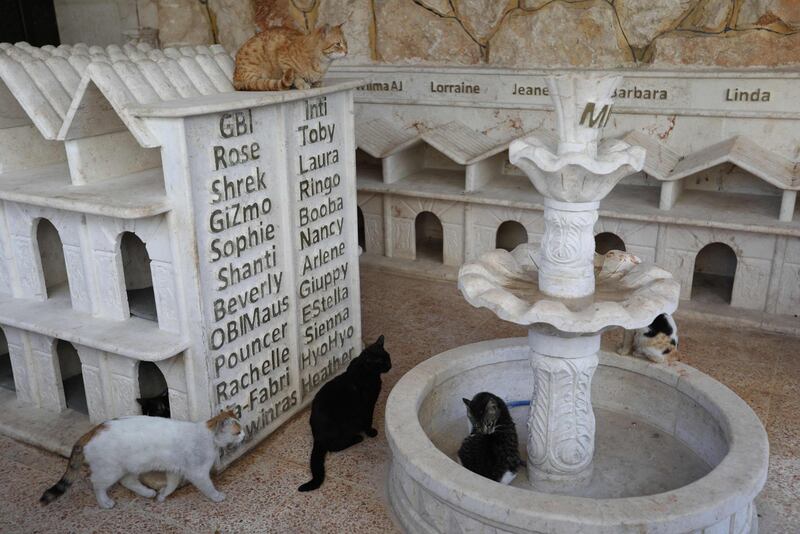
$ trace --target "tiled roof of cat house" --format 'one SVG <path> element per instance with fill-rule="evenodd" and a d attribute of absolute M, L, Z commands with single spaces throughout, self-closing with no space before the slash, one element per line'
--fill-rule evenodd
<path fill-rule="evenodd" d="M 797 192 L 800 188 L 800 163 L 766 149 L 742 136 L 736 136 L 697 151 L 682 156 L 663 143 L 639 131 L 632 131 L 624 139 L 629 143 L 645 147 L 647 151 L 644 172 L 662 182 L 660 205 L 661 209 L 672 209 L 681 194 L 685 179 L 711 169 L 721 164 L 729 163 L 783 192 L 778 219 L 784 222 L 793 220 Z"/>
<path fill-rule="evenodd" d="M 673 181 L 682 179 L 722 163 L 732 163 L 772 185 L 782 190 L 800 190 L 800 165 L 778 154 L 772 152 L 741 136 L 736 136 L 695 152 L 681 156 L 665 144 L 639 131 L 633 131 L 624 137 L 625 141 L 646 148 L 647 153 L 644 172 L 662 181 Z"/>
<path fill-rule="evenodd" d="M 126 113 L 126 106 L 130 105 L 232 91 L 233 59 L 220 45 L 157 49 L 145 44 L 101 47 L 82 44 L 37 48 L 25 43 L 1 43 L 0 48 L 0 103 L 3 114 L 19 118 L 20 107 L 46 140 L 64 140 L 73 137 L 72 129 L 78 124 L 84 133 L 94 135 L 122 129 L 116 114 L 143 146 L 151 146 L 151 138 L 139 123 Z M 98 90 L 109 102 L 116 113 L 108 113 L 108 106 L 98 97 Z M 91 109 L 87 117 L 93 120 L 84 120 L 83 113 Z"/>
<path fill-rule="evenodd" d="M 452 121 L 421 133 L 408 129 L 402 129 L 383 119 L 372 119 L 356 125 L 356 145 L 374 158 L 384 158 L 423 142 L 431 146 L 459 165 L 471 165 L 506 150 L 509 144 L 516 136 L 507 135 L 499 140 L 477 131 L 458 121 Z"/>
<path fill-rule="evenodd" d="M 356 125 L 356 146 L 375 160 L 388 159 L 389 163 L 383 166 L 383 178 L 377 176 L 374 160 L 371 173 L 363 166 L 364 172 L 374 180 L 392 183 L 405 180 L 409 183 L 423 182 L 427 184 L 438 183 L 447 189 L 460 190 L 472 190 L 501 169 L 505 159 L 504 153 L 513 139 L 519 135 L 508 132 L 501 132 L 499 137 L 493 137 L 478 131 L 458 121 L 452 121 L 420 133 L 413 129 L 402 129 L 383 119 L 373 119 Z"/>
<path fill-rule="evenodd" d="M 534 135 L 556 150 L 557 141 L 552 131 L 541 129 L 524 134 L 506 132 L 503 138 L 490 137 L 455 120 L 419 133 L 413 128 L 404 128 L 380 117 L 357 122 L 356 137 L 357 147 L 374 159 L 371 165 L 362 165 L 359 174 L 362 185 L 369 189 L 368 181 L 382 190 L 378 183 L 390 184 L 401 181 L 408 187 L 420 186 L 425 190 L 432 188 L 456 194 L 473 191 L 502 174 L 498 165 L 502 165 L 511 138 Z M 680 154 L 661 141 L 640 131 L 631 131 L 623 139 L 630 144 L 646 147 L 647 152 L 644 173 L 662 182 L 660 205 L 662 209 L 671 209 L 680 195 L 686 178 L 703 172 L 724 163 L 730 163 L 784 193 L 779 216 L 780 221 L 792 220 L 794 199 L 800 187 L 800 164 L 764 148 L 744 137 L 738 136 L 685 155 Z M 427 160 L 425 146 L 431 147 L 457 165 L 466 167 L 466 175 Z M 394 160 L 380 170 L 376 160 Z"/>

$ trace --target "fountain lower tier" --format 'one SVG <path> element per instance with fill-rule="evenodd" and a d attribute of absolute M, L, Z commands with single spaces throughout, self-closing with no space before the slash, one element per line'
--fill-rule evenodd
<path fill-rule="evenodd" d="M 394 454 L 389 489 L 391 504 L 408 532 L 532 532 L 543 533 L 592 532 L 719 532 L 741 534 L 758 532 L 754 500 L 764 484 L 768 465 L 768 445 L 764 427 L 746 403 L 727 388 L 695 369 L 681 364 L 662 365 L 601 352 L 591 385 L 591 413 L 598 423 L 591 471 L 586 483 L 557 494 L 544 492 L 540 481 L 534 480 L 531 486 L 523 469 L 511 486 L 504 486 L 479 476 L 460 466 L 453 457 L 468 428 L 461 399 L 488 390 L 508 400 L 527 400 L 534 389 L 530 340 L 520 338 L 483 342 L 454 349 L 427 360 L 406 374 L 394 388 L 387 402 L 386 431 Z M 512 408 L 522 448 L 527 447 L 529 407 Z M 521 450 L 522 457 L 530 459 L 529 451 Z M 555 446 L 563 442 L 555 435 Z"/>

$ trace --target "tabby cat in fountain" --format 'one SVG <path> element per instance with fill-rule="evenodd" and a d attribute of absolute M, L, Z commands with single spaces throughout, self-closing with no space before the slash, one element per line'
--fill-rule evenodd
<path fill-rule="evenodd" d="M 462 399 L 466 407 L 471 429 L 469 434 L 463 441 L 458 453 L 461 464 L 471 471 L 502 484 L 509 484 L 516 476 L 518 468 L 524 465 L 518 451 L 518 439 L 514 422 L 504 401 L 492 393 L 480 392 L 471 399 Z"/>
<path fill-rule="evenodd" d="M 58 482 L 42 494 L 40 501 L 44 506 L 62 496 L 78 476 L 85 460 L 91 471 L 90 477 L 98 504 L 103 508 L 112 508 L 115 503 L 106 492 L 118 481 L 126 488 L 145 498 L 157 497 L 157 501 L 164 501 L 178 486 L 184 477 L 213 502 L 224 501 L 225 495 L 216 489 L 210 477 L 210 472 L 220 458 L 220 449 L 234 447 L 244 440 L 244 432 L 232 411 L 225 411 L 208 420 L 195 423 L 157 417 L 139 416 L 124 417 L 104 422 L 83 435 L 73 446 L 66 471 Z M 167 471 L 167 484 L 158 493 L 140 482 L 139 475 L 150 471 Z"/>
<path fill-rule="evenodd" d="M 307 34 L 293 29 L 280 27 L 266 29 L 252 37 L 241 46 L 236 55 L 233 83 L 236 90 L 251 91 L 275 91 L 293 88 L 302 89 L 320 86 L 323 78 L 333 60 L 345 57 L 347 53 L 347 44 L 341 25 L 332 27 L 326 24 Z"/>

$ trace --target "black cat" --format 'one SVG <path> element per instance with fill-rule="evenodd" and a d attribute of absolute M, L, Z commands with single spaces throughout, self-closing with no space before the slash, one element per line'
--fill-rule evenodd
<path fill-rule="evenodd" d="M 463 399 L 471 425 L 471 432 L 464 440 L 458 452 L 459 459 L 464 467 L 482 476 L 504 484 L 510 483 L 516 475 L 517 469 L 524 464 L 519 455 L 516 429 L 507 407 L 503 400 L 489 392 L 482 392 L 475 395 L 472 400 Z"/>
<path fill-rule="evenodd" d="M 310 463 L 312 479 L 298 488 L 302 492 L 317 489 L 323 483 L 325 476 L 324 462 L 326 453 L 343 450 L 364 440 L 361 431 L 371 438 L 377 436 L 377 430 L 372 426 L 374 408 L 381 389 L 382 382 L 380 376 L 391 369 L 390 355 L 384 349 L 384 336 L 380 335 L 376 342 L 369 346 L 357 357 L 351 361 L 346 371 L 323 386 L 313 399 L 310 420 L 314 440 Z"/>
<path fill-rule="evenodd" d="M 169 403 L 168 392 L 166 389 L 164 392 L 154 397 L 138 398 L 136 400 L 141 406 L 142 415 L 158 417 L 170 418 L 170 408 Z"/>

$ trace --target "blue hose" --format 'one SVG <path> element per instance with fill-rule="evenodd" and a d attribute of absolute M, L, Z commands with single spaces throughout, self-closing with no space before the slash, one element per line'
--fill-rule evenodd
<path fill-rule="evenodd" d="M 532 403 L 531 402 L 530 400 L 518 400 L 514 401 L 507 401 L 506 404 L 508 408 L 511 408 L 524 406 L 528 406 Z"/>

